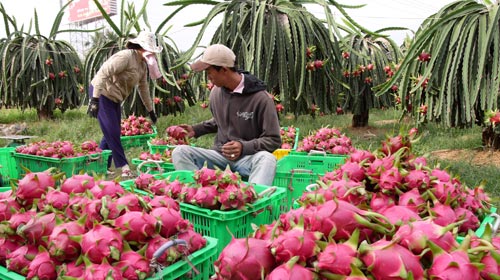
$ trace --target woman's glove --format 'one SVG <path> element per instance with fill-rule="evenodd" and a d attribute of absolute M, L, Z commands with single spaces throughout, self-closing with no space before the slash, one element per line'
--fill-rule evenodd
<path fill-rule="evenodd" d="M 157 120 L 157 117 L 154 111 L 150 111 L 149 114 L 149 116 L 151 120 L 153 123 L 154 124 L 156 124 Z"/>
<path fill-rule="evenodd" d="M 87 113 L 90 117 L 97 118 L 98 114 L 99 106 L 99 98 L 94 97 L 93 96 L 89 102 Z"/>

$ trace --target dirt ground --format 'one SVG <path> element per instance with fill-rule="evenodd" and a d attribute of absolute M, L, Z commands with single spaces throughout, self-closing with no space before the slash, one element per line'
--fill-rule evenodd
<path fill-rule="evenodd" d="M 493 165 L 500 168 L 500 151 L 490 151 L 468 150 L 439 150 L 438 151 L 434 151 L 431 155 L 441 159 L 450 160 L 450 161 L 457 160 L 462 160 L 467 159 L 471 164 L 480 166 L 483 165 Z"/>

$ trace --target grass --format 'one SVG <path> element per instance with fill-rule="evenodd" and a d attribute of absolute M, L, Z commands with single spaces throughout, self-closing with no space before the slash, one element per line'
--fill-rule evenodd
<path fill-rule="evenodd" d="M 446 169 L 453 175 L 459 177 L 460 181 L 470 187 L 485 183 L 485 189 L 494 200 L 494 205 L 500 206 L 500 167 L 494 164 L 477 164 L 469 157 L 459 158 L 452 160 L 439 158 L 432 156 L 432 151 L 445 150 L 464 150 L 476 152 L 482 149 L 481 142 L 481 127 L 476 127 L 469 129 L 447 128 L 436 124 L 428 124 L 418 127 L 422 138 L 412 147 L 417 155 L 426 155 L 432 166 L 438 165 Z M 409 118 L 399 122 L 400 113 L 394 110 L 371 110 L 368 128 L 351 128 L 352 114 L 332 115 L 312 117 L 308 115 L 295 117 L 292 115 L 280 116 L 280 122 L 282 126 L 294 126 L 300 128 L 299 140 L 318 128 L 325 126 L 338 128 L 350 138 L 354 147 L 373 151 L 379 148 L 381 143 L 386 137 L 395 135 L 402 129 L 408 129 L 415 125 Z M 78 110 L 71 110 L 64 113 L 56 112 L 54 120 L 46 121 L 39 121 L 35 111 L 30 110 L 23 112 L 17 110 L 7 109 L 0 110 L 0 123 L 5 124 L 26 122 L 27 128 L 24 134 L 39 136 L 32 141 L 45 140 L 49 141 L 62 140 L 68 140 L 78 143 L 88 140 L 99 141 L 102 136 L 97 120 L 88 117 L 85 113 L 85 107 Z M 160 117 L 157 124 L 159 135 L 170 125 L 186 123 L 193 124 L 210 118 L 210 111 L 199 106 L 187 108 L 184 114 L 164 116 Z M 193 141 L 195 145 L 202 147 L 210 147 L 213 140 L 213 135 L 206 135 Z M 144 150 L 140 148 L 133 148 L 125 151 L 129 160 L 137 156 Z M 0 139 L 0 145 L 9 144 L 6 140 Z"/>

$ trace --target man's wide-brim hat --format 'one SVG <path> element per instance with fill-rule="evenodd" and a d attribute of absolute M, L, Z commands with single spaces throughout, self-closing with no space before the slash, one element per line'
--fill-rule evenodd
<path fill-rule="evenodd" d="M 161 52 L 163 48 L 162 47 L 157 45 L 156 38 L 155 34 L 151 32 L 145 31 L 141 31 L 137 37 L 133 39 L 130 39 L 129 42 L 132 43 L 140 45 L 143 49 L 150 52 L 157 53 Z"/>

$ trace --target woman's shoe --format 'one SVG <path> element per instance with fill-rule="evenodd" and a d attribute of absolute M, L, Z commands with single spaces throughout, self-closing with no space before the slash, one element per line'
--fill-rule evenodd
<path fill-rule="evenodd" d="M 135 176 L 135 175 L 132 170 L 128 169 L 126 169 L 122 170 L 122 172 L 121 177 L 124 178 L 134 178 Z"/>

